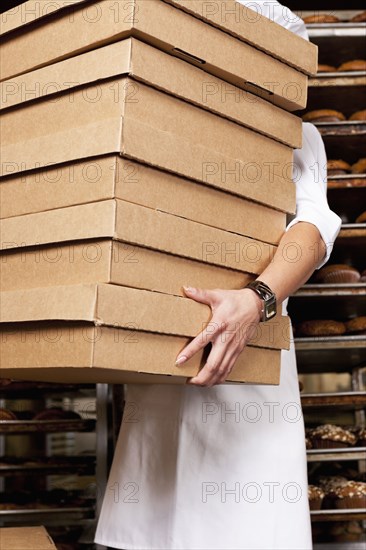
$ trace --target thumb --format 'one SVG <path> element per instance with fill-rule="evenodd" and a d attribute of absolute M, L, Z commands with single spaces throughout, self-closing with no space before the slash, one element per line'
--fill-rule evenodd
<path fill-rule="evenodd" d="M 198 302 L 206 304 L 211 306 L 214 300 L 214 291 L 191 287 L 186 287 L 184 286 L 183 288 L 185 295 L 189 298 L 193 299 Z"/>

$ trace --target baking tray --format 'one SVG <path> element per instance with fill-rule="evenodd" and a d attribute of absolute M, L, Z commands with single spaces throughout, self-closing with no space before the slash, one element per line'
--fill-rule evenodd
<path fill-rule="evenodd" d="M 322 109 L 333 109 L 342 112 L 348 119 L 354 112 L 365 109 L 366 99 L 365 95 L 366 77 L 366 71 L 360 71 L 340 72 L 320 72 L 314 77 L 309 80 L 307 111 Z"/>
<path fill-rule="evenodd" d="M 300 288 L 291 298 L 289 302 L 288 309 L 290 316 L 298 322 L 312 318 L 321 318 L 325 316 L 331 319 L 347 319 L 356 316 L 361 316 L 366 315 L 366 283 L 355 283 L 353 284 L 307 284 Z"/>
<path fill-rule="evenodd" d="M 300 337 L 295 338 L 295 345 L 298 368 L 299 372 L 303 374 L 333 372 L 349 372 L 356 368 L 366 363 L 366 335 L 359 335 L 355 336 Z"/>
<path fill-rule="evenodd" d="M 84 455 L 75 457 L 69 456 L 64 457 L 58 456 L 48 458 L 40 458 L 36 460 L 28 459 L 7 459 L 0 456 L 0 476 L 8 476 L 28 475 L 50 475 L 67 474 L 78 475 L 85 474 L 83 475 L 93 474 L 95 470 L 96 462 L 95 456 L 90 456 Z"/>
<path fill-rule="evenodd" d="M 361 521 L 366 519 L 366 509 L 353 509 L 337 510 L 331 509 L 333 510 L 327 510 L 311 511 L 311 519 L 313 522 L 328 521 L 334 522 L 335 521 Z"/>
<path fill-rule="evenodd" d="M 69 525 L 78 523 L 82 520 L 88 519 L 93 517 L 95 513 L 94 507 L 87 507 L 83 508 L 77 507 L 65 507 L 42 509 L 0 510 L 0 524 L 19 523 L 26 525 L 35 522 L 42 524 L 52 524 Z"/>
<path fill-rule="evenodd" d="M 85 420 L 71 419 L 69 420 L 12 420 L 0 421 L 0 434 L 38 433 L 67 432 L 74 432 L 95 431 L 95 420 Z"/>
<path fill-rule="evenodd" d="M 366 407 L 366 391 L 352 391 L 348 392 L 326 393 L 317 393 L 301 394 L 301 401 L 303 408 L 312 408 L 335 407 L 349 408 L 352 410 Z"/>
<path fill-rule="evenodd" d="M 364 156 L 366 144 L 366 122 L 358 121 L 344 121 L 340 122 L 319 122 L 315 123 L 324 140 L 328 158 L 339 159 L 343 159 L 352 164 Z"/>
<path fill-rule="evenodd" d="M 310 40 L 318 46 L 319 50 L 319 63 L 329 64 L 338 67 L 341 63 L 355 59 L 364 59 L 364 50 L 366 27 L 366 23 L 340 22 L 336 23 L 308 24 L 307 28 Z M 360 12 L 364 9 L 360 7 Z"/>
<path fill-rule="evenodd" d="M 352 460 L 359 461 L 359 460 L 366 461 L 366 447 L 349 447 L 351 448 L 331 449 L 307 449 L 307 462 L 312 462 L 348 461 Z"/>

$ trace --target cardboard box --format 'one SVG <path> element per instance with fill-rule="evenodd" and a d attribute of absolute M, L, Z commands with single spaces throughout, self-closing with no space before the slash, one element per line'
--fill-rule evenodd
<path fill-rule="evenodd" d="M 14 527 L 0 528 L 0 546 L 1 550 L 56 550 L 56 547 L 51 538 L 44 527 L 40 526 L 34 527 Z"/>
<path fill-rule="evenodd" d="M 90 240 L 83 242 L 62 243 L 58 245 L 10 250 L 0 254 L 0 290 L 14 290 L 39 287 L 97 283 L 109 283 L 176 295 L 183 295 L 182 285 L 203 288 L 242 289 L 255 277 L 247 273 L 203 263 L 141 247 L 110 240 Z"/>
<path fill-rule="evenodd" d="M 164 0 L 191 13 L 247 42 L 307 74 L 317 74 L 317 46 L 298 37 L 291 37 L 291 44 L 296 46 L 290 48 L 288 32 L 279 25 L 269 21 L 261 13 L 257 6 L 253 2 L 253 9 L 248 8 L 233 0 Z M 42 3 L 37 0 L 28 0 L 27 3 L 11 9 L 1 15 L 0 36 L 4 34 L 47 16 L 55 12 L 88 1 L 86 0 L 54 0 L 49 4 Z"/>
<path fill-rule="evenodd" d="M 196 337 L 206 326 L 210 330 L 211 309 L 206 305 L 187 298 L 109 284 L 96 284 L 92 285 L 74 285 L 38 288 L 1 292 L 0 323 L 16 323 L 40 321 L 58 321 L 89 322 L 97 326 L 107 326 L 134 330 L 138 335 L 140 331 L 187 337 Z M 289 317 L 277 315 L 273 320 L 259 325 L 255 335 L 249 339 L 249 345 L 271 349 L 289 349 L 290 335 Z M 216 328 L 212 324 L 211 329 Z"/>
<path fill-rule="evenodd" d="M 2 174 L 17 173 L 36 168 L 108 154 L 119 153 L 129 158 L 203 182 L 286 212 L 294 212 L 296 203 L 295 188 L 292 179 L 293 160 L 291 148 L 251 130 L 150 87 L 129 78 L 117 77 L 113 80 L 103 82 L 96 87 L 92 84 L 64 92 L 56 98 L 23 105 L 5 112 L 2 117 Z"/>
<path fill-rule="evenodd" d="M 29 323 L 24 325 L 18 323 L 11 325 L 0 325 L 0 348 L 2 360 L 1 376 L 21 380 L 36 380 L 69 383 L 162 383 L 179 384 L 186 383 L 187 378 L 195 375 L 204 363 L 206 353 L 200 352 L 183 366 L 176 366 L 175 361 L 178 354 L 188 342 L 186 338 L 142 332 L 137 333 L 133 330 L 73 323 Z M 247 346 L 239 358 L 227 380 L 235 382 L 278 385 L 280 376 L 281 351 Z"/>
<path fill-rule="evenodd" d="M 139 81 L 143 82 L 214 112 L 295 148 L 300 148 L 302 144 L 302 122 L 300 118 L 252 94 L 204 72 L 195 66 L 135 39 L 127 39 L 13 78 L 0 84 L 1 108 L 7 108 L 47 96 L 53 95 L 70 88 L 93 82 L 97 87 L 100 81 L 119 75 L 129 75 Z"/>
<path fill-rule="evenodd" d="M 317 71 L 318 50 L 317 46 L 296 35 L 289 36 L 289 31 L 278 24 L 268 19 L 261 14 L 261 6 L 253 2 L 251 9 L 234 0 L 164 0 L 169 3 L 186 11 L 228 32 L 234 36 L 251 44 L 265 51 L 271 55 L 298 69 L 310 75 L 315 75 Z"/>
<path fill-rule="evenodd" d="M 218 229 L 169 214 L 120 200 L 107 200 L 94 203 L 5 219 L 0 221 L 1 249 L 14 249 L 21 247 L 88 239 L 110 238 L 134 245 L 142 246 L 211 264 L 257 274 L 261 273 L 271 260 L 276 250 L 275 246 L 253 239 Z"/>
<path fill-rule="evenodd" d="M 3 179 L 0 184 L 0 218 L 4 218 L 99 201 L 112 198 L 116 198 L 172 214 L 210 226 L 258 239 L 277 245 L 285 230 L 286 224 L 286 214 L 251 201 L 245 200 L 235 196 L 153 168 L 115 156 L 97 158 L 34 172 L 27 172 L 16 177 Z"/>
<path fill-rule="evenodd" d="M 207 72 L 243 88 L 248 88 L 255 93 L 288 110 L 296 110 L 306 107 L 307 91 L 307 76 L 259 49 L 195 17 L 160 0 L 105 0 L 100 3 L 92 2 L 85 5 L 81 4 L 41 19 L 4 35 L 0 68 L 2 79 L 7 79 L 32 70 L 121 39 L 133 36 L 197 65 Z M 288 32 L 287 48 L 295 50 L 298 42 L 294 35 Z M 271 22 L 267 20 L 261 25 L 274 37 Z M 283 30 L 278 28 L 279 33 L 283 34 Z"/>

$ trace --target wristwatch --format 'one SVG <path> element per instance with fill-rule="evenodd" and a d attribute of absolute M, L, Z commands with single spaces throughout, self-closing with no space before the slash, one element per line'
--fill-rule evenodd
<path fill-rule="evenodd" d="M 263 322 L 267 321 L 275 316 L 277 312 L 277 305 L 276 296 L 274 292 L 263 281 L 255 280 L 247 285 L 245 288 L 248 288 L 254 291 L 261 298 L 262 302 L 261 318 L 260 321 Z"/>

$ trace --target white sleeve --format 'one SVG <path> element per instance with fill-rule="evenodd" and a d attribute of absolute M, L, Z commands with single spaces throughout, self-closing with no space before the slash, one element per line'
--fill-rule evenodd
<path fill-rule="evenodd" d="M 332 251 L 334 242 L 339 232 L 341 224 L 341 219 L 329 207 L 326 194 L 327 190 L 327 161 L 324 144 L 320 134 L 314 125 L 307 123 L 303 123 L 303 145 L 302 149 L 295 150 L 294 155 L 293 180 L 296 186 L 296 216 L 289 224 L 286 229 L 287 230 L 298 222 L 309 222 L 317 227 L 323 240 L 326 245 L 327 251 L 325 258 L 323 258 L 317 267 L 317 270 L 327 262 Z"/>

